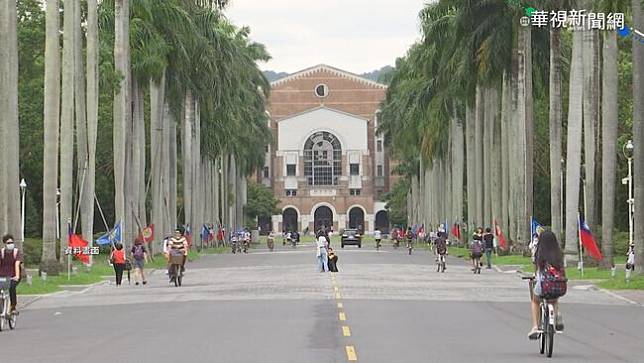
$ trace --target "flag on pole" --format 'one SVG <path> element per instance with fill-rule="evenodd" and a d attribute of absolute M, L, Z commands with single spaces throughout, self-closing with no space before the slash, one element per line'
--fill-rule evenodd
<path fill-rule="evenodd" d="M 142 241 L 145 243 L 151 243 L 154 237 L 154 224 L 150 224 L 141 231 L 137 237 L 137 239 Z"/>
<path fill-rule="evenodd" d="M 121 242 L 121 230 L 120 221 L 113 229 L 97 239 L 96 244 L 100 245 L 113 244 L 111 243 Z"/>
<path fill-rule="evenodd" d="M 534 238 L 535 234 L 538 236 L 539 235 L 544 231 L 545 231 L 545 229 L 540 223 L 539 224 L 533 216 L 531 219 L 531 234 L 530 239 Z"/>
<path fill-rule="evenodd" d="M 457 238 L 459 241 L 461 238 L 461 234 L 460 227 L 458 223 L 456 223 L 452 226 L 451 230 L 451 234 Z"/>
<path fill-rule="evenodd" d="M 81 236 L 75 234 L 71 234 L 69 240 L 69 247 L 72 251 L 73 255 L 79 260 L 85 264 L 89 264 L 89 254 L 85 253 L 89 245 L 87 241 L 83 240 Z"/>
<path fill-rule="evenodd" d="M 495 232 L 499 245 L 499 246 L 502 250 L 506 250 L 507 248 L 507 242 L 503 233 L 501 229 L 496 220 L 494 220 Z"/>
<path fill-rule="evenodd" d="M 589 226 L 586 223 L 583 218 L 579 217 L 579 228 L 580 244 L 584 246 L 587 251 L 589 255 L 597 260 L 602 260 L 603 257 L 595 241 Z"/>

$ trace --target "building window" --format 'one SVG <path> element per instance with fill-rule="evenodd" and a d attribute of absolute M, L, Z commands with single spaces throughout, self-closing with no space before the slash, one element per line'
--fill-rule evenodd
<path fill-rule="evenodd" d="M 294 164 L 287 164 L 287 176 L 295 176 L 296 174 L 296 165 Z"/>
<path fill-rule="evenodd" d="M 378 177 L 382 177 L 383 175 L 383 169 L 382 165 L 377 165 L 377 175 Z"/>
<path fill-rule="evenodd" d="M 328 132 L 321 131 L 315 133 L 309 137 L 305 144 L 304 151 L 304 175 L 307 177 L 308 185 L 338 185 L 339 177 L 342 171 L 341 164 L 341 159 L 342 155 L 340 142 L 334 135 Z"/>
<path fill-rule="evenodd" d="M 382 152 L 382 140 L 377 140 L 377 152 Z"/>
<path fill-rule="evenodd" d="M 355 175 L 359 175 L 359 164 L 350 164 L 350 175 L 355 176 Z"/>
<path fill-rule="evenodd" d="M 359 196 L 361 192 L 361 189 L 350 189 L 349 191 L 351 196 Z"/>
<path fill-rule="evenodd" d="M 263 169 L 263 177 L 265 178 L 269 178 L 269 167 L 267 166 L 266 165 Z"/>
<path fill-rule="evenodd" d="M 287 189 L 286 192 L 286 196 L 296 196 L 297 192 L 295 189 Z"/>
<path fill-rule="evenodd" d="M 329 90 L 327 85 L 325 84 L 320 84 L 315 87 L 315 93 L 317 97 L 323 98 L 328 96 L 328 94 Z"/>

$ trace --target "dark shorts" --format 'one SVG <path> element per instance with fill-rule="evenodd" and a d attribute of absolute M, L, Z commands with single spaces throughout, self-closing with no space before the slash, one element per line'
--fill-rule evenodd
<path fill-rule="evenodd" d="M 144 259 L 139 260 L 135 259 L 133 260 L 134 264 L 134 268 L 138 268 L 143 269 L 144 267 Z"/>
<path fill-rule="evenodd" d="M 473 258 L 480 258 L 482 257 L 482 253 L 472 253 L 471 256 Z"/>

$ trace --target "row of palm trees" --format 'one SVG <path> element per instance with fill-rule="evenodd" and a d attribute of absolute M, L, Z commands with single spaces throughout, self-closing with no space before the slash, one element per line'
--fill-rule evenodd
<path fill-rule="evenodd" d="M 197 236 L 203 223 L 221 223 L 232 227 L 242 225 L 246 190 L 245 177 L 263 161 L 264 146 L 270 141 L 265 105 L 269 84 L 255 63 L 270 58 L 263 46 L 249 40 L 249 29 L 235 27 L 222 13 L 228 1 L 218 0 L 65 0 L 46 1 L 46 27 L 44 89 L 43 243 L 41 270 L 56 274 L 60 267 L 57 255 L 62 257 L 63 241 L 57 254 L 56 228 L 66 234 L 68 222 L 88 240 L 94 237 L 96 162 L 97 153 L 113 153 L 115 223 L 121 222 L 124 243 L 129 244 L 147 223 L 155 224 L 155 246 L 179 224 L 189 226 Z M 2 42 L 1 122 L 2 140 L 17 140 L 17 73 L 16 0 L 4 1 L 0 11 Z M 3 228 L 19 236 L 18 144 L 3 142 L 0 212 Z M 99 97 L 112 89 L 112 150 L 96 150 L 99 116 Z"/>
<path fill-rule="evenodd" d="M 589 225 L 602 224 L 601 238 L 605 266 L 613 265 L 613 240 L 618 120 L 618 44 L 616 31 L 584 30 L 524 27 L 518 23 L 525 10 L 501 0 L 467 1 L 438 1 L 425 6 L 420 15 L 423 40 L 412 46 L 405 57 L 397 61 L 396 71 L 383 106 L 380 129 L 399 158 L 408 165 L 410 184 L 408 203 L 410 223 L 466 222 L 470 226 L 498 224 L 511 240 L 521 243 L 529 241 L 535 191 L 534 171 L 535 155 L 535 98 L 547 97 L 549 142 L 542 142 L 549 150 L 551 228 L 562 238 L 569 261 L 574 261 L 578 253 L 577 234 L 578 213 L 582 212 Z M 581 9 L 598 12 L 626 12 L 636 29 L 644 28 L 640 0 L 591 2 L 592 1 L 540 1 L 532 6 L 542 10 Z M 633 139 L 636 146 L 644 142 L 642 84 L 643 48 L 638 40 L 632 39 L 633 80 Z M 642 165 L 644 155 L 635 147 L 635 221 L 642 220 L 644 171 L 636 166 Z M 644 267 L 644 225 L 636 222 L 637 260 L 639 271 Z M 601 148 L 601 189 L 594 176 Z M 565 184 L 562 186 L 562 167 L 565 167 Z"/>

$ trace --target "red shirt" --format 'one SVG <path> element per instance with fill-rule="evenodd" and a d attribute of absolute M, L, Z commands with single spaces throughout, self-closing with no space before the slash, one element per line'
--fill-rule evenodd
<path fill-rule="evenodd" d="M 114 261 L 113 263 L 116 264 L 125 264 L 125 250 L 121 249 L 123 250 L 114 250 L 112 253 L 112 254 Z"/>
<path fill-rule="evenodd" d="M 0 277 L 7 277 L 11 278 L 15 277 L 15 261 L 22 261 L 22 256 L 21 251 L 18 250 L 16 254 L 16 258 L 14 258 L 14 250 L 10 251 L 2 248 L 3 252 L 0 252 Z M 2 257 L 2 253 L 4 253 L 4 258 Z"/>

